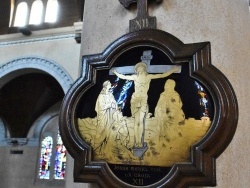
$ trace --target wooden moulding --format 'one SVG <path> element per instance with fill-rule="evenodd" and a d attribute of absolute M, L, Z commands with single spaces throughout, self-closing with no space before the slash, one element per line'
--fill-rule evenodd
<path fill-rule="evenodd" d="M 95 183 L 102 187 L 167 187 L 171 188 L 176 187 L 199 186 L 216 186 L 216 158 L 226 149 L 233 137 L 237 126 L 238 116 L 238 109 L 236 96 L 231 85 L 226 77 L 215 67 L 211 63 L 211 56 L 210 43 L 206 42 L 190 44 L 185 44 L 171 34 L 155 29 L 146 29 L 127 34 L 119 38 L 108 46 L 102 53 L 93 55 L 87 55 L 82 57 L 81 75 L 76 81 L 65 96 L 61 109 L 59 126 L 61 135 L 64 143 L 69 153 L 74 158 L 74 181 L 79 182 Z M 130 184 L 114 174 L 106 160 L 94 160 L 94 154 L 93 147 L 85 141 L 80 134 L 76 119 L 78 115 L 80 106 L 84 106 L 85 104 L 80 104 L 87 92 L 91 93 L 93 88 L 98 85 L 100 80 L 98 76 L 102 70 L 110 71 L 116 64 L 116 59 L 133 48 L 147 47 L 159 50 L 165 54 L 174 65 L 185 66 L 188 68 L 188 76 L 192 79 L 202 84 L 210 96 L 213 108 L 213 115 L 210 127 L 204 136 L 197 142 L 190 147 L 190 156 L 188 161 L 184 162 L 177 162 L 171 166 L 170 170 L 160 179 L 155 182 L 146 185 L 140 184 Z M 96 90 L 93 90 L 93 97 L 95 94 Z M 88 101 L 84 100 L 87 106 Z"/>

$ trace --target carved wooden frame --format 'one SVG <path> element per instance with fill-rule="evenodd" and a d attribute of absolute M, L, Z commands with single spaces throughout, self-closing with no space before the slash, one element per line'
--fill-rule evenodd
<path fill-rule="evenodd" d="M 211 57 L 210 43 L 206 42 L 190 44 L 185 44 L 172 35 L 163 31 L 152 29 L 146 29 L 127 34 L 121 37 L 112 43 L 100 54 L 84 56 L 81 69 L 82 73 L 80 77 L 71 88 L 66 95 L 61 108 L 60 119 L 60 130 L 63 141 L 68 151 L 74 160 L 74 181 L 79 182 L 97 183 L 102 187 L 139 187 L 133 186 L 122 181 L 113 174 L 105 161 L 93 161 L 92 156 L 92 148 L 83 141 L 80 136 L 75 125 L 75 112 L 79 101 L 81 97 L 91 86 L 95 85 L 96 70 L 103 69 L 109 69 L 113 66 L 109 64 L 110 60 L 127 48 L 139 45 L 151 45 L 167 52 L 172 61 L 176 64 L 189 63 L 190 72 L 190 76 L 203 84 L 211 94 L 214 104 L 214 117 L 208 133 L 204 136 L 202 140 L 191 147 L 191 162 L 179 163 L 174 164 L 170 172 L 160 181 L 152 185 L 142 187 L 172 187 L 203 186 L 216 186 L 216 158 L 226 149 L 233 137 L 237 126 L 238 116 L 238 108 L 236 96 L 231 85 L 226 77 L 215 67 L 211 63 Z"/>

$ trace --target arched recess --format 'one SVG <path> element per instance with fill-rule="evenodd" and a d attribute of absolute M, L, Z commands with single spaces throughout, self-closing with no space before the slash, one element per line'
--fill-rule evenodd
<path fill-rule="evenodd" d="M 49 75 L 55 79 L 61 87 L 64 93 L 65 94 L 73 83 L 73 80 L 69 74 L 59 65 L 49 60 L 37 57 L 22 57 L 24 58 L 19 58 L 11 61 L 1 66 L 0 67 L 0 89 L 13 79 L 18 77 L 24 75 L 32 73 L 44 73 Z M 26 139 L 17 139 L 13 140 L 8 133 L 7 126 L 2 120 L 0 123 L 1 133 L 0 139 L 8 145 L 12 145 L 14 141 L 18 141 L 19 144 L 36 145 L 38 144 L 39 135 L 43 127 L 46 123 L 46 119 L 48 120 L 54 116 L 58 116 L 60 105 L 61 104 L 57 104 L 53 106 L 43 114 L 41 114 L 39 118 L 33 124 L 30 130 Z"/>

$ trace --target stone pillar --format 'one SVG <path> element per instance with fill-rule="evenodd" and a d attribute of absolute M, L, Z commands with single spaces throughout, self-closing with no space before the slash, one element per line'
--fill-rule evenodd
<path fill-rule="evenodd" d="M 239 121 L 236 133 L 228 148 L 224 152 L 217 160 L 217 188 L 238 187 L 249 187 L 249 172 L 250 166 L 249 161 L 250 149 L 249 145 L 250 141 L 249 128 L 250 117 L 248 113 L 249 107 L 249 101 L 250 85 L 248 80 L 250 73 L 250 23 L 249 2 L 246 0 L 222 0 L 218 1 L 214 0 L 206 1 L 208 0 L 166 0 L 160 5 L 154 4 L 149 7 L 149 14 L 157 17 L 157 22 L 158 28 L 170 33 L 186 43 L 191 43 L 207 41 L 211 41 L 212 57 L 212 64 L 222 71 L 231 83 L 237 95 L 239 108 Z M 120 4 L 118 0 L 93 0 L 89 1 L 85 1 L 85 6 L 83 22 L 82 42 L 81 51 L 81 55 L 101 53 L 109 44 L 122 35 L 128 33 L 129 29 L 129 20 L 136 17 L 136 8 L 132 6 L 132 9 L 127 10 Z"/>

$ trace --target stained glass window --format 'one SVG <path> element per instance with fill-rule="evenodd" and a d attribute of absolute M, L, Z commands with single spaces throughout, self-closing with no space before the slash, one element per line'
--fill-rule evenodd
<path fill-rule="evenodd" d="M 60 135 L 58 131 L 56 141 L 57 142 L 55 146 L 53 146 L 53 137 L 49 136 L 47 136 L 42 140 L 41 145 L 41 151 L 39 165 L 39 179 L 50 179 L 63 180 L 65 176 L 66 166 L 66 158 L 67 152 L 65 146 L 64 146 Z"/>
<path fill-rule="evenodd" d="M 51 136 L 47 136 L 42 140 L 41 147 L 40 163 L 39 174 L 39 178 L 42 179 L 49 179 L 50 177 L 50 167 L 52 154 L 53 142 L 53 138 Z"/>
<path fill-rule="evenodd" d="M 66 166 L 66 149 L 62 142 L 62 140 L 60 135 L 58 132 L 57 141 L 56 151 L 55 160 L 54 177 L 56 179 L 64 179 Z"/>

